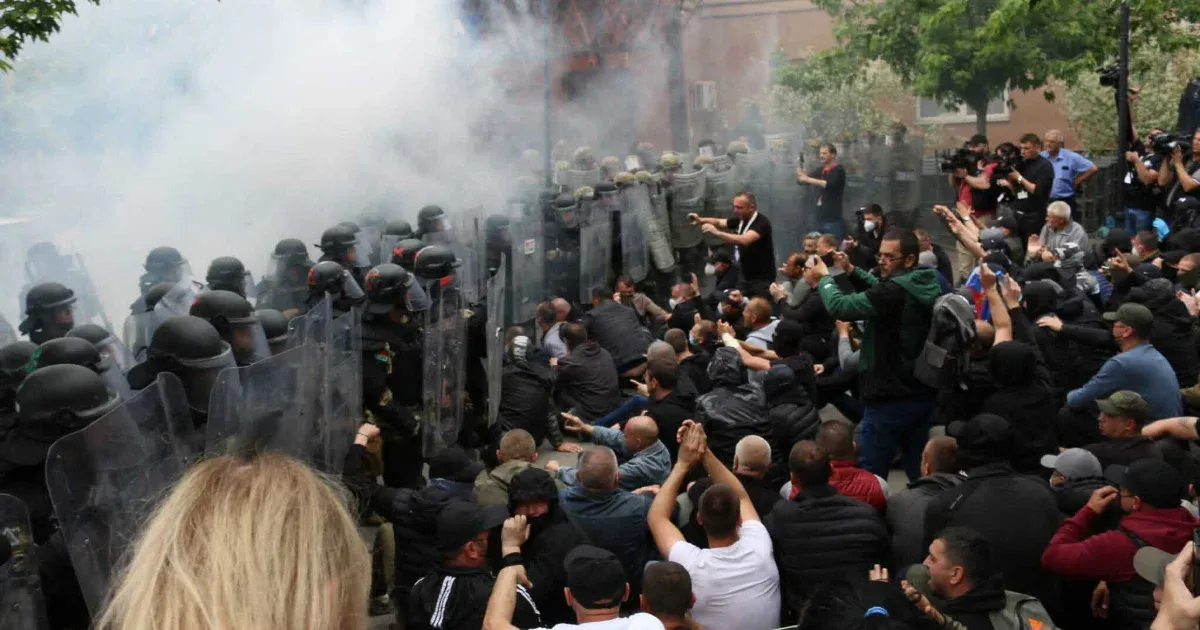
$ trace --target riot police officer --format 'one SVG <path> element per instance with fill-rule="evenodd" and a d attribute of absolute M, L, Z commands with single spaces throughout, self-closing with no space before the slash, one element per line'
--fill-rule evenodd
<path fill-rule="evenodd" d="M 149 310 L 144 298 L 148 291 L 156 285 L 164 283 L 174 285 L 187 277 L 191 277 L 191 273 L 186 260 L 177 249 L 167 246 L 154 248 L 148 253 L 144 263 L 145 272 L 139 279 L 139 289 L 142 297 L 135 301 L 131 306 L 131 313 L 136 314 Z"/>
<path fill-rule="evenodd" d="M 313 308 L 328 295 L 331 300 L 334 315 L 339 316 L 348 312 L 353 308 L 361 305 L 364 297 L 361 288 L 349 271 L 336 261 L 323 261 L 316 264 L 309 272 L 308 284 L 309 292 L 306 304 L 306 310 Z"/>
<path fill-rule="evenodd" d="M 250 276 L 244 265 L 237 257 L 218 257 L 211 262 L 206 274 L 206 284 L 209 289 L 228 291 L 235 293 L 244 298 L 248 298 L 248 290 L 253 288 L 250 283 Z"/>
<path fill-rule="evenodd" d="M 415 319 L 409 296 L 416 284 L 412 276 L 400 266 L 388 263 L 375 267 L 366 276 L 366 302 L 362 322 L 363 381 L 363 407 L 369 420 L 380 427 L 383 440 L 382 471 L 385 484 L 391 487 L 416 487 L 420 485 L 422 469 L 420 425 L 417 419 L 422 403 L 422 339 L 420 322 Z"/>
<path fill-rule="evenodd" d="M 449 217 L 439 205 L 429 205 L 422 208 L 418 213 L 418 230 L 415 237 L 426 243 L 446 243 L 450 241 L 449 229 L 450 231 Z"/>
<path fill-rule="evenodd" d="M 74 305 L 77 299 L 73 291 L 58 283 L 50 282 L 34 286 L 26 296 L 26 318 L 19 326 L 20 333 L 26 335 L 35 343 L 40 344 L 48 340 L 64 336 L 75 324 Z"/>
<path fill-rule="evenodd" d="M 119 366 L 112 361 L 102 356 L 92 343 L 82 338 L 69 336 L 47 341 L 39 346 L 31 356 L 25 370 L 31 373 L 39 369 L 53 365 L 71 364 L 84 367 L 96 373 L 104 380 L 106 387 L 120 395 L 122 399 L 128 399 L 131 391 Z"/>
<path fill-rule="evenodd" d="M 372 255 L 372 265 L 377 266 L 382 263 L 391 261 L 394 249 L 398 242 L 408 239 L 413 238 L 413 229 L 408 221 L 400 220 L 388 221 L 383 229 L 377 245 L 379 250 Z"/>
<path fill-rule="evenodd" d="M 114 364 L 120 371 L 124 372 L 133 367 L 134 363 L 132 355 L 128 348 L 114 335 L 106 329 L 96 324 L 89 323 L 77 326 L 67 333 L 66 337 L 75 337 L 83 339 L 92 344 L 100 354 L 102 358 L 106 358 Z"/>
<path fill-rule="evenodd" d="M 314 263 L 310 258 L 305 244 L 298 239 L 288 238 L 278 242 L 274 249 L 269 268 L 256 292 L 258 296 L 256 306 L 261 309 L 268 308 L 280 311 L 289 319 L 301 314 L 306 310 L 306 302 L 308 295 L 308 274 Z"/>
<path fill-rule="evenodd" d="M 289 330 L 289 320 L 282 312 L 272 309 L 260 309 L 255 311 L 254 315 L 258 320 L 263 329 L 272 356 L 280 354 L 287 349 Z"/>
<path fill-rule="evenodd" d="M 413 260 L 413 273 L 429 298 L 433 302 L 446 301 L 452 298 L 457 298 L 458 294 L 455 278 L 456 269 L 461 266 L 461 262 L 448 246 L 439 244 L 425 246 L 417 252 Z"/>
<path fill-rule="evenodd" d="M 61 254 L 52 242 L 38 242 L 28 248 L 25 266 L 27 283 L 21 288 L 21 311 L 25 310 L 27 292 L 38 284 L 52 281 L 59 282 L 76 292 L 82 312 L 87 316 L 99 316 L 105 327 L 112 327 L 98 299 L 91 279 L 80 257 Z"/>
<path fill-rule="evenodd" d="M 0 435 L 15 426 L 17 417 L 16 406 L 16 391 L 27 375 L 25 367 L 38 346 L 29 341 L 21 340 L 0 347 Z"/>
<path fill-rule="evenodd" d="M 395 246 L 392 253 L 391 262 L 400 266 L 411 273 L 414 271 L 414 264 L 417 253 L 427 245 L 420 240 L 415 238 L 401 239 Z"/>
<path fill-rule="evenodd" d="M 383 234 L 386 235 L 396 236 L 398 241 L 413 237 L 414 233 L 410 223 L 404 220 L 394 220 L 388 222 L 385 227 Z"/>
<path fill-rule="evenodd" d="M 578 200 L 573 193 L 563 193 L 556 196 L 547 207 L 547 220 L 545 225 L 546 273 L 551 294 L 563 296 L 575 303 L 580 296 L 579 279 L 580 226 L 581 218 Z"/>
<path fill-rule="evenodd" d="M 262 326 L 254 315 L 254 311 L 249 301 L 234 292 L 219 290 L 207 290 L 200 293 L 191 307 L 189 314 L 209 322 L 220 334 L 222 339 L 231 346 L 234 357 L 239 366 L 245 366 L 267 358 L 271 355 Z"/>
<path fill-rule="evenodd" d="M 127 376 L 130 386 L 136 391 L 152 385 L 160 373 L 169 372 L 178 376 L 186 392 L 194 423 L 199 427 L 207 422 L 209 396 L 216 381 L 217 374 L 222 370 L 237 366 L 230 345 L 222 339 L 219 332 L 207 321 L 198 317 L 185 315 L 172 317 L 164 321 L 154 332 L 147 354 L 147 360 L 131 369 Z"/>
<path fill-rule="evenodd" d="M 351 274 L 355 281 L 361 286 L 362 268 L 369 264 L 370 253 L 369 248 L 358 236 L 357 226 L 350 222 L 344 222 L 326 230 L 322 235 L 319 247 L 323 253 L 318 262 L 334 261 L 338 263 Z"/>

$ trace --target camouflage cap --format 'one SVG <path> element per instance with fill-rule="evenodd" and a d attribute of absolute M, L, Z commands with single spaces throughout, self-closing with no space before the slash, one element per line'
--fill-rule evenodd
<path fill-rule="evenodd" d="M 609 169 L 618 169 L 621 167 L 621 163 L 620 159 L 614 156 L 606 156 L 601 160 L 601 164 L 604 168 Z"/>
<path fill-rule="evenodd" d="M 681 168 L 682 162 L 678 154 L 671 152 L 664 152 L 660 158 L 659 163 L 662 170 L 672 170 Z"/>
<path fill-rule="evenodd" d="M 639 142 L 636 148 L 637 151 L 653 151 L 654 147 L 652 143 L 646 142 Z"/>
<path fill-rule="evenodd" d="M 709 165 L 713 163 L 713 157 L 704 155 L 700 155 L 695 158 L 693 162 L 693 165 L 698 168 L 703 167 Z"/>
<path fill-rule="evenodd" d="M 594 196 L 595 192 L 594 188 L 590 186 L 582 186 L 576 190 L 574 194 L 577 199 L 591 198 Z"/>
<path fill-rule="evenodd" d="M 580 146 L 572 153 L 572 159 L 576 164 L 590 167 L 594 161 L 594 155 L 592 149 L 587 146 Z"/>
<path fill-rule="evenodd" d="M 570 170 L 571 166 L 570 162 L 563 160 L 555 163 L 554 169 L 557 171 L 563 171 Z"/>
<path fill-rule="evenodd" d="M 1147 330 L 1153 323 L 1153 314 L 1146 306 L 1136 303 L 1126 302 L 1119 307 L 1116 311 L 1103 313 L 1103 318 L 1108 321 L 1113 322 L 1119 322 L 1136 329 Z"/>
<path fill-rule="evenodd" d="M 621 171 L 616 174 L 613 181 L 619 186 L 626 186 L 638 183 L 638 178 L 633 173 L 626 171 Z"/>
<path fill-rule="evenodd" d="M 1149 406 L 1142 396 L 1133 391 L 1124 390 L 1115 392 L 1105 399 L 1098 399 L 1096 403 L 1101 412 L 1113 416 L 1125 417 L 1132 419 L 1140 426 L 1145 423 L 1149 415 Z"/>
<path fill-rule="evenodd" d="M 645 184 L 652 184 L 655 180 L 653 174 L 644 170 L 636 172 L 635 177 L 638 182 Z"/>

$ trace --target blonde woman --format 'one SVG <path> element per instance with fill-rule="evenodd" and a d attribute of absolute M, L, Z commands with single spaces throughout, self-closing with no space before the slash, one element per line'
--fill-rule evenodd
<path fill-rule="evenodd" d="M 193 468 L 156 510 L 136 543 L 129 565 L 114 586 L 109 603 L 95 627 L 100 630 L 364 630 L 369 624 L 367 609 L 370 583 L 370 558 L 341 492 L 300 462 L 282 455 L 267 454 L 248 459 L 227 455 L 202 462 Z"/>

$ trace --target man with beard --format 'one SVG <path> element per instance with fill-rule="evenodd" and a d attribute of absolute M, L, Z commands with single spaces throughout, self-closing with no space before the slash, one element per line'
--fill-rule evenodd
<path fill-rule="evenodd" d="M 529 591 L 547 627 L 560 623 L 569 623 L 575 619 L 563 596 L 563 589 L 566 585 L 566 573 L 562 560 L 571 549 L 589 542 L 582 530 L 569 521 L 559 504 L 558 489 L 550 475 L 541 469 L 527 467 L 512 478 L 508 488 L 508 507 L 513 516 L 525 516 L 530 529 L 529 537 L 521 547 L 521 554 L 532 586 Z M 511 559 L 503 558 L 501 566 L 507 566 Z"/>

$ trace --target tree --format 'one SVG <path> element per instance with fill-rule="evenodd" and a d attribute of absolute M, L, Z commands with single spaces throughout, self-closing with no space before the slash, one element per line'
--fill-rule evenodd
<path fill-rule="evenodd" d="M 1184 50 L 1171 54 L 1165 53 L 1156 42 L 1141 48 L 1130 57 L 1130 86 L 1140 87 L 1140 94 L 1130 103 L 1136 132 L 1144 136 L 1149 129 L 1156 127 L 1172 131 L 1177 124 L 1179 98 L 1187 83 L 1200 75 L 1200 50 Z M 1117 115 L 1113 88 L 1101 86 L 1098 82 L 1084 80 L 1067 87 L 1064 95 L 1067 117 L 1083 148 L 1092 152 L 1111 151 L 1116 147 Z"/>
<path fill-rule="evenodd" d="M 8 72 L 24 44 L 31 40 L 46 42 L 49 36 L 59 31 L 61 22 L 65 15 L 77 15 L 77 3 L 73 0 L 0 0 L 0 71 Z M 99 4 L 99 0 L 86 0 L 94 4 Z"/>
<path fill-rule="evenodd" d="M 987 102 L 1003 96 L 1005 90 L 1028 90 L 1046 86 L 1051 77 L 1073 84 L 1106 60 L 1114 58 L 1118 44 L 1118 0 L 823 0 L 812 0 L 835 19 L 834 32 L 840 46 L 821 54 L 858 60 L 883 59 L 915 93 L 952 107 L 966 105 L 976 113 L 977 132 L 986 133 Z M 1183 16 L 1200 15 L 1200 0 L 1141 0 L 1131 14 L 1131 48 L 1156 40 L 1164 51 L 1171 52 L 1200 44 L 1200 36 L 1194 28 L 1175 28 Z M 1047 98 L 1054 99 L 1053 89 L 1046 91 Z"/>

